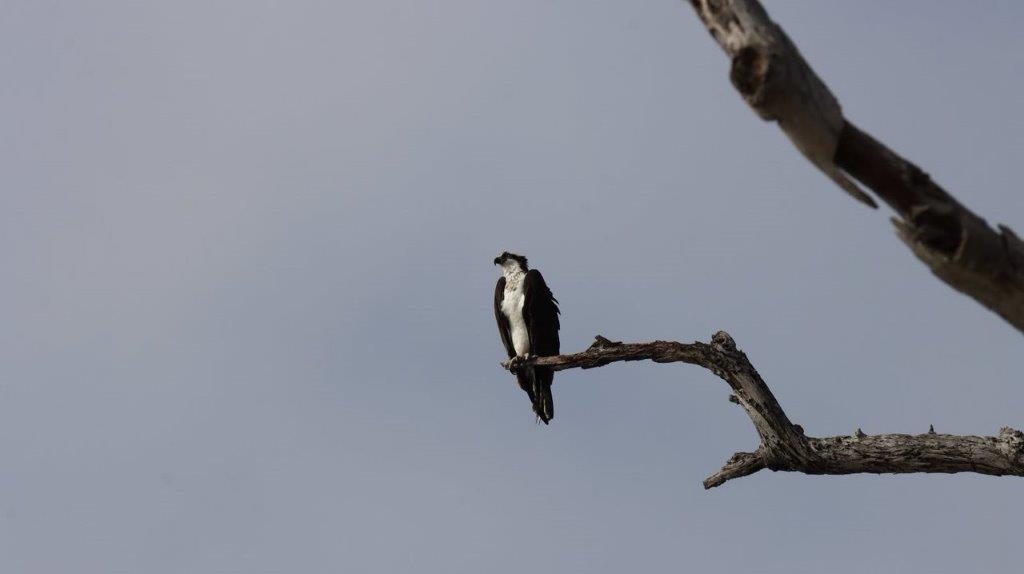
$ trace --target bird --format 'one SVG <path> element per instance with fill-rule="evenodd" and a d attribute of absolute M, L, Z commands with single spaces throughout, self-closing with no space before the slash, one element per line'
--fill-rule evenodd
<path fill-rule="evenodd" d="M 559 321 L 560 310 L 556 299 L 538 270 L 529 268 L 527 257 L 504 251 L 494 259 L 494 264 L 501 267 L 502 275 L 495 286 L 494 311 L 501 339 L 510 360 L 510 368 L 516 375 L 519 385 L 528 395 L 537 418 L 547 424 L 553 419 L 554 413 L 551 389 L 555 372 L 550 368 L 522 364 L 528 359 L 539 356 L 552 356 L 560 354 Z"/>

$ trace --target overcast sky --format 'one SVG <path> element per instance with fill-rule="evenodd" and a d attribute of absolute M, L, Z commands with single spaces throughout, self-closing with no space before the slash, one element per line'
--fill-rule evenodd
<path fill-rule="evenodd" d="M 945 573 L 1018 571 L 1024 480 L 971 475 L 814 477 L 765 471 L 706 492 L 700 483 L 733 453 L 758 445 L 751 424 L 712 373 L 690 366 L 633 364 L 556 375 L 554 424 L 539 427 L 514 379 L 497 367 L 504 354 L 492 316 L 493 257 L 505 249 L 527 254 L 563 304 L 563 351 L 583 350 L 597 333 L 619 340 L 706 340 L 719 328 L 735 336 L 792 418 L 813 435 L 896 432 L 997 433 L 1000 426 L 1024 427 L 1021 334 L 936 279 L 895 239 L 886 209 L 870 211 L 848 197 L 802 159 L 777 128 L 759 121 L 728 84 L 728 61 L 682 0 L 288 0 L 138 2 L 5 0 L 0 9 L 0 571 L 14 573 L 467 573 L 580 572 Z M 984 2 L 769 0 L 766 5 L 839 97 L 849 118 L 918 163 L 978 214 L 1024 231 L 1022 90 L 1024 86 L 1024 5 L 1010 0 Z"/>

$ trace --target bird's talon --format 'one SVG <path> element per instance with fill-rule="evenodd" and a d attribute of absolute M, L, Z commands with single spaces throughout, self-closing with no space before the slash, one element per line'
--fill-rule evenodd
<path fill-rule="evenodd" d="M 511 372 L 516 373 L 521 369 L 524 363 L 523 357 L 519 356 L 515 356 L 508 361 L 508 367 Z"/>

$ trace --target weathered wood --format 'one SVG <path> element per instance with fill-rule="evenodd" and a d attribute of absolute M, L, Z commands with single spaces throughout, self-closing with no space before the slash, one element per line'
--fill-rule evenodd
<path fill-rule="evenodd" d="M 696 342 L 687 344 L 667 341 L 644 343 L 617 343 L 599 336 L 589 349 L 577 354 L 532 358 L 530 362 L 556 370 L 594 368 L 617 362 L 648 360 L 660 363 L 681 362 L 704 367 L 725 381 L 733 392 L 729 399 L 742 406 L 751 420 L 760 438 L 760 446 L 753 452 L 735 453 L 721 469 L 703 482 L 706 489 L 718 486 L 732 479 L 752 474 L 766 468 L 775 471 L 789 471 L 820 475 L 839 475 L 859 473 L 946 473 L 971 472 L 999 476 L 1005 475 L 1024 476 L 1024 433 L 1006 426 L 996 437 L 962 436 L 935 433 L 933 428 L 921 435 L 894 434 L 868 436 L 858 429 L 853 435 L 821 438 L 807 437 L 800 426 L 791 422 L 760 375 L 726 332 L 717 332 L 710 343 Z"/>
<path fill-rule="evenodd" d="M 808 64 L 785 33 L 768 15 L 758 0 L 690 0 L 700 19 L 732 61 L 730 79 L 743 98 L 765 120 L 776 121 L 806 158 L 849 194 L 874 207 L 876 203 L 846 176 L 852 176 L 895 210 L 900 217 L 892 220 L 899 236 L 939 279 L 990 309 L 1024 333 L 1024 243 L 1005 225 L 995 230 L 931 180 L 926 173 L 847 121 L 836 98 Z"/>
<path fill-rule="evenodd" d="M 958 291 L 970 296 L 1024 332 L 1024 244 L 1010 228 L 1001 225 L 998 232 L 990 227 L 987 222 L 962 205 L 917 166 L 899 156 L 847 121 L 841 134 L 835 158 L 840 167 L 873 190 L 898 213 L 900 217 L 892 219 L 899 237 L 936 276 Z"/>

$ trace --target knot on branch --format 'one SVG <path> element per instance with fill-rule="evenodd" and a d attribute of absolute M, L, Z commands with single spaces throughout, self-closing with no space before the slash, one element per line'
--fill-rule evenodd
<path fill-rule="evenodd" d="M 736 344 L 732 337 L 727 333 L 723 331 L 717 331 L 712 338 L 712 345 L 716 350 L 728 352 L 732 352 L 736 351 Z"/>
<path fill-rule="evenodd" d="M 1008 427 L 1002 427 L 999 432 L 1000 448 L 1006 455 L 1012 459 L 1024 456 L 1024 433 L 1018 430 Z"/>
<path fill-rule="evenodd" d="M 960 215 L 954 205 L 936 202 L 928 205 L 916 205 L 911 208 L 909 215 L 910 227 L 909 231 L 911 239 L 924 245 L 951 258 L 955 255 L 963 240 L 963 226 L 960 220 Z"/>
<path fill-rule="evenodd" d="M 755 109 L 759 108 L 766 100 L 765 89 L 772 70 L 772 55 L 750 46 L 745 46 L 739 50 L 732 59 L 730 74 L 730 79 L 734 86 Z M 758 109 L 769 120 L 774 118 Z"/>
<path fill-rule="evenodd" d="M 612 341 L 600 335 L 595 335 L 595 341 L 588 347 L 588 351 L 599 350 L 615 347 L 623 346 L 623 343 L 619 341 Z"/>

